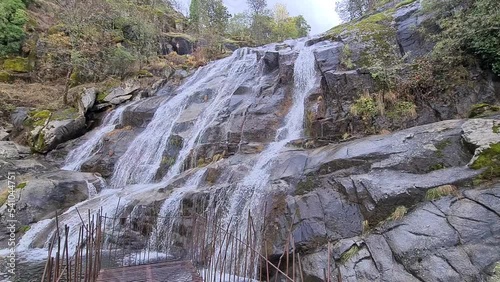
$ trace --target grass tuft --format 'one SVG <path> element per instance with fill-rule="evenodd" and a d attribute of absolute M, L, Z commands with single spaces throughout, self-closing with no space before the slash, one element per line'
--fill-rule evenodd
<path fill-rule="evenodd" d="M 456 186 L 450 185 L 443 185 L 438 187 L 430 189 L 426 192 L 426 199 L 431 201 L 434 200 L 438 199 L 445 196 L 452 195 L 457 196 L 459 192 Z"/>
<path fill-rule="evenodd" d="M 340 259 L 342 263 L 346 263 L 348 261 L 358 253 L 360 249 L 359 248 L 357 245 L 353 245 L 352 247 L 341 255 Z"/>
<path fill-rule="evenodd" d="M 404 206 L 397 206 L 395 210 L 391 215 L 389 218 L 391 220 L 398 220 L 404 217 L 407 213 L 408 209 Z"/>

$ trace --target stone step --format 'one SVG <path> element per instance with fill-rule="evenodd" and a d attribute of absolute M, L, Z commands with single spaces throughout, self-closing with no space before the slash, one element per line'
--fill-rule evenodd
<path fill-rule="evenodd" d="M 135 266 L 115 268 L 111 269 L 101 269 L 97 282 L 156 282 L 201 282 L 203 281 L 190 261 L 178 261 L 176 262 L 171 262 L 159 263 Z"/>

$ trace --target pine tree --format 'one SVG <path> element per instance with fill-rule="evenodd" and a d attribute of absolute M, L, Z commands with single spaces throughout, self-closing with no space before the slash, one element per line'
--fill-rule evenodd
<path fill-rule="evenodd" d="M 191 0 L 189 11 L 190 13 L 189 18 L 190 16 L 190 22 L 192 27 L 197 31 L 199 30 L 200 22 L 200 0 Z"/>

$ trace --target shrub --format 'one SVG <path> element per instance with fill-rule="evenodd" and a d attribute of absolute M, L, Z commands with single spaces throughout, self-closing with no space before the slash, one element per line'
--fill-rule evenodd
<path fill-rule="evenodd" d="M 128 74 L 133 73 L 135 68 L 135 64 L 138 60 L 138 58 L 128 50 L 120 46 L 118 47 L 108 49 L 106 57 L 106 61 L 108 62 L 108 73 L 122 77 L 124 77 Z"/>
<path fill-rule="evenodd" d="M 498 51 L 500 47 L 500 1 L 494 0 L 460 1 L 456 0 L 429 0 L 425 2 L 424 7 L 435 12 L 438 17 L 438 22 L 443 31 L 438 36 L 439 40 L 435 49 L 436 57 L 444 58 L 456 64 L 462 63 L 466 59 L 464 55 L 473 54 L 478 58 L 496 74 L 500 76 L 500 54 Z"/>
<path fill-rule="evenodd" d="M 25 35 L 23 27 L 27 20 L 27 17 L 25 9 L 25 4 L 20 0 L 2 0 L 0 3 L 0 56 L 4 56 L 11 53 L 18 53 Z"/>

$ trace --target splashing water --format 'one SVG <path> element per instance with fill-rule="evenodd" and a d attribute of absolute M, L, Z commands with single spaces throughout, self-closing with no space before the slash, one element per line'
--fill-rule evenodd
<path fill-rule="evenodd" d="M 246 234 L 248 225 L 243 222 L 250 213 L 255 220 L 255 230 L 261 230 L 261 226 L 264 218 L 263 204 L 270 191 L 268 187 L 270 179 L 270 172 L 273 165 L 273 161 L 280 153 L 290 141 L 301 137 L 303 131 L 305 100 L 315 86 L 317 79 L 313 49 L 309 48 L 302 48 L 295 63 L 294 70 L 294 90 L 293 105 L 285 119 L 285 125 L 277 131 L 275 139 L 259 156 L 256 162 L 247 176 L 237 185 L 229 199 L 230 206 L 228 211 L 223 220 L 223 224 L 228 225 L 234 218 L 239 223 L 233 226 L 237 226 L 239 234 Z M 261 234 L 257 234 L 257 242 L 256 246 L 261 246 Z"/>
<path fill-rule="evenodd" d="M 215 90 L 216 96 L 207 108 L 196 121 L 186 143 L 185 141 L 179 153 L 178 158 L 163 180 L 168 181 L 180 173 L 185 161 L 194 148 L 197 142 L 199 143 L 203 134 L 211 123 L 216 119 L 220 112 L 224 109 L 232 95 L 241 84 L 254 75 L 254 72 L 257 68 L 257 59 L 255 54 L 249 52 L 249 49 L 246 48 L 238 50 L 239 52 L 230 63 L 227 73 L 227 78 Z"/>
<path fill-rule="evenodd" d="M 209 110 L 215 113 L 205 114 L 198 128 L 194 128 L 196 132 L 186 146 L 182 149 L 181 161 L 177 160 L 167 179 L 171 179 L 180 172 L 180 168 L 186 156 L 192 147 L 197 137 L 196 133 L 200 133 L 216 115 L 226 101 L 226 95 L 230 95 L 234 92 L 227 86 L 247 71 L 248 65 L 253 63 L 248 60 L 241 60 L 246 58 L 246 49 L 240 49 L 230 57 L 217 61 L 206 67 L 200 69 L 181 86 L 176 95 L 159 107 L 147 128 L 136 138 L 117 162 L 111 182 L 112 188 L 119 188 L 129 184 L 143 184 L 152 182 L 161 164 L 164 151 L 174 128 L 188 102 L 190 97 L 198 93 L 198 89 L 204 89 L 219 77 L 226 78 L 220 83 L 224 86 L 215 89 L 217 93 L 216 98 L 211 104 L 216 108 Z"/>
<path fill-rule="evenodd" d="M 64 170 L 69 170 L 78 171 L 84 163 L 97 154 L 102 147 L 102 142 L 104 137 L 115 129 L 115 128 L 121 121 L 123 113 L 130 105 L 125 105 L 127 106 L 122 106 L 113 111 L 108 114 L 104 120 L 102 125 L 92 133 L 90 138 L 85 142 L 70 152 L 66 158 L 65 165 L 61 168 Z"/>
<path fill-rule="evenodd" d="M 171 233 L 176 221 L 176 217 L 180 215 L 181 208 L 180 203 L 184 196 L 190 192 L 194 191 L 199 187 L 207 168 L 203 168 L 194 173 L 183 186 L 176 189 L 172 192 L 170 196 L 166 199 L 161 208 L 159 214 L 156 224 L 156 228 L 155 228 L 148 244 L 148 246 L 152 246 L 154 250 L 160 250 L 165 249 L 166 253 L 170 252 L 167 239 Z"/>

